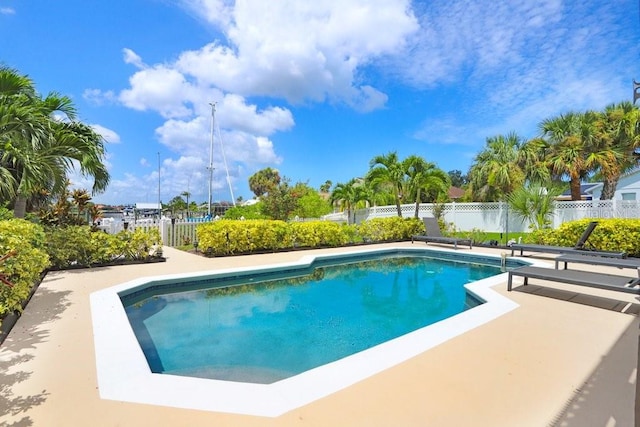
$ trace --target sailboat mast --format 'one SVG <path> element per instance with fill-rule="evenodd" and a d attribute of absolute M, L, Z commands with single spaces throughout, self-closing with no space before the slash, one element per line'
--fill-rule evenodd
<path fill-rule="evenodd" d="M 208 168 L 209 172 L 208 205 L 208 215 L 211 219 L 212 215 L 211 209 L 212 205 L 212 195 L 213 173 L 213 155 L 214 133 L 215 110 L 216 102 L 210 103 L 211 107 L 211 118 L 210 141 L 210 149 L 209 164 Z"/>

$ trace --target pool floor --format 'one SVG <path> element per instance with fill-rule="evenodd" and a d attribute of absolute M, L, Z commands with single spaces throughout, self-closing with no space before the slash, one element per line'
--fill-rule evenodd
<path fill-rule="evenodd" d="M 328 265 L 314 269 L 308 274 L 253 283 L 249 277 L 235 285 L 221 286 L 216 280 L 198 290 L 155 294 L 142 299 L 124 300 L 128 317 L 153 372 L 223 380 L 269 384 L 337 360 L 453 316 L 482 303 L 463 287 L 471 281 L 499 274 L 500 267 L 405 255 L 397 255 L 352 263 Z"/>

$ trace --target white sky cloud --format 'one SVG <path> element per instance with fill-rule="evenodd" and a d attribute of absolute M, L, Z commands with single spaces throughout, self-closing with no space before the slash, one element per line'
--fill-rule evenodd
<path fill-rule="evenodd" d="M 112 143 L 121 143 L 120 136 L 116 132 L 103 126 L 96 124 L 91 124 L 90 126 L 94 131 L 102 136 L 107 142 Z"/>
<path fill-rule="evenodd" d="M 282 163 L 273 141 L 275 134 L 292 130 L 297 125 L 293 111 L 322 103 L 363 113 L 389 108 L 391 88 L 397 86 L 418 90 L 411 95 L 428 99 L 433 90 L 447 89 L 460 98 L 449 101 L 458 110 L 424 112 L 423 124 L 405 132 L 424 142 L 462 146 L 465 150 L 492 135 L 514 131 L 533 134 L 532 117 L 544 118 L 567 109 L 599 108 L 612 99 L 612 88 L 621 86 L 626 74 L 613 79 L 596 65 L 603 61 L 614 65 L 620 58 L 608 43 L 620 28 L 611 10 L 628 4 L 619 0 L 610 3 L 554 0 L 500 2 L 376 0 L 320 0 L 312 2 L 285 0 L 274 2 L 218 0 L 178 0 L 180 6 L 216 34 L 208 43 L 175 53 L 163 62 L 145 63 L 146 50 L 122 48 L 123 62 L 136 68 L 129 78 L 129 87 L 118 92 L 88 88 L 82 96 L 95 104 L 119 103 L 134 110 L 157 112 L 163 119 L 154 132 L 159 142 L 170 149 L 176 157 L 163 160 L 162 176 L 167 177 L 167 186 L 202 186 L 207 174 L 211 111 L 210 102 L 216 102 L 217 138 L 223 141 L 232 180 L 250 170 Z M 215 156 L 216 177 L 224 168 L 221 153 Z M 473 123 L 465 124 L 464 116 L 473 117 Z M 620 90 L 615 94 L 622 98 L 626 95 Z M 153 172 L 146 179 L 153 183 Z"/>

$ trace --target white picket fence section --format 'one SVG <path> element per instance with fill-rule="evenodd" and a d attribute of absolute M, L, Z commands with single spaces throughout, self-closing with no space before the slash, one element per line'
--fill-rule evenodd
<path fill-rule="evenodd" d="M 442 205 L 444 220 L 455 227 L 457 231 L 469 231 L 476 229 L 481 231 L 507 233 L 529 231 L 529 225 L 508 208 L 508 204 L 504 202 L 478 203 L 459 203 L 453 202 Z M 556 203 L 551 227 L 556 228 L 564 222 L 586 218 L 640 218 L 640 201 L 609 200 L 596 200 L 592 201 L 560 201 Z M 188 220 L 172 219 L 142 219 L 129 221 L 125 220 L 104 221 L 99 227 L 109 233 L 116 233 L 124 229 L 133 230 L 137 228 L 159 228 L 164 246 L 193 245 L 197 239 L 196 226 L 206 220 L 192 218 Z M 356 210 L 355 215 L 356 224 L 374 218 L 397 216 L 397 207 L 393 205 Z M 347 223 L 347 217 L 345 211 L 324 216 L 322 220 Z M 418 216 L 434 216 L 435 204 L 421 204 Z M 402 204 L 401 209 L 402 216 L 407 218 L 415 216 L 415 204 Z M 297 218 L 296 220 L 303 221 L 310 220 Z"/>
<path fill-rule="evenodd" d="M 523 232 L 529 230 L 529 222 L 516 215 L 508 206 L 507 202 L 469 203 L 461 203 L 454 202 L 441 205 L 444 221 L 451 224 L 459 231 L 469 231 L 475 229 L 487 232 Z M 640 202 L 636 201 L 610 200 L 594 200 L 592 201 L 561 201 L 555 202 L 555 207 L 551 222 L 552 227 L 556 228 L 564 222 L 586 218 L 640 218 Z M 397 206 L 390 206 L 374 207 L 356 210 L 355 215 L 355 222 L 359 223 L 373 218 L 397 216 Z M 437 206 L 433 204 L 420 204 L 418 217 L 433 216 Z M 401 209 L 402 217 L 415 217 L 415 204 L 402 204 Z M 327 215 L 325 219 L 347 222 L 347 216 L 346 212 Z M 353 222 L 353 211 L 351 221 Z"/>

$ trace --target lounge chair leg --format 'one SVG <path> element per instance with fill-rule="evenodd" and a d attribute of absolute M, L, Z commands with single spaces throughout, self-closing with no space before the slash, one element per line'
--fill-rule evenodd
<path fill-rule="evenodd" d="M 508 283 L 507 290 L 510 291 L 512 290 L 512 277 L 513 277 L 511 273 L 509 273 L 508 278 Z"/>

